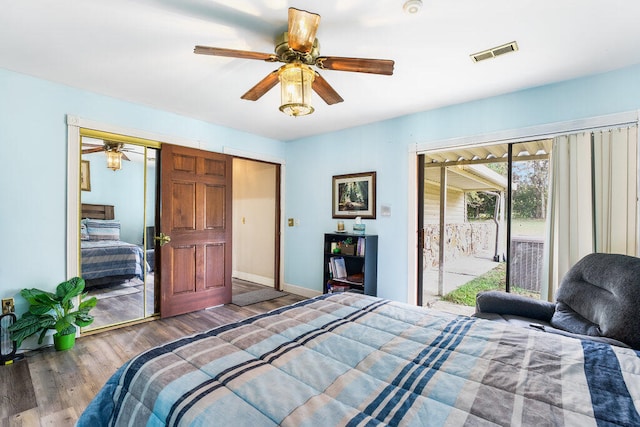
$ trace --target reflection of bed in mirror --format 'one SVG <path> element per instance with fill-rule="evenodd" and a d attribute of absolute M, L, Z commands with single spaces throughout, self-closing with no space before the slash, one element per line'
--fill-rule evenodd
<path fill-rule="evenodd" d="M 138 245 L 120 240 L 120 223 L 115 218 L 114 206 L 109 205 L 82 204 L 81 225 L 81 272 L 87 287 L 119 283 L 135 278 L 144 280 L 144 253 L 142 248 Z"/>

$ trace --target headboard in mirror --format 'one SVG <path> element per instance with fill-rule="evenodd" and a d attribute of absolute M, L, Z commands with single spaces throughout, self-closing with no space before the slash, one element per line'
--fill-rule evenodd
<path fill-rule="evenodd" d="M 114 210 L 114 205 L 108 205 L 85 204 L 83 202 L 81 210 L 81 218 L 101 219 L 106 220 L 110 220 L 115 219 Z"/>

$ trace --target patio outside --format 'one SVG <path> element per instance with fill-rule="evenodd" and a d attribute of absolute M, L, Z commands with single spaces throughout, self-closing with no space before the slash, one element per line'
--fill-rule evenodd
<path fill-rule="evenodd" d="M 511 219 L 505 219 L 505 201 L 508 188 L 505 162 L 454 165 L 444 164 L 434 168 L 433 163 L 425 167 L 425 185 L 423 239 L 423 284 L 422 295 L 423 305 L 467 315 L 475 311 L 475 293 L 488 289 L 506 290 L 506 227 L 511 226 L 511 235 L 509 263 L 510 291 L 539 298 L 543 260 L 546 218 L 546 202 L 548 187 L 548 158 L 537 156 L 530 159 L 520 159 L 512 165 Z M 444 254 L 440 253 L 440 234 L 444 231 Z M 442 182 L 447 191 L 444 196 L 441 191 Z M 440 221 L 441 217 L 446 219 L 443 225 Z"/>

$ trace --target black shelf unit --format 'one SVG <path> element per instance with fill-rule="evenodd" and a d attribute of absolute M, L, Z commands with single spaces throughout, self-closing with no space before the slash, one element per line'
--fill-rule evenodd
<path fill-rule="evenodd" d="M 323 292 L 328 293 L 328 284 L 331 280 L 333 284 L 345 284 L 350 286 L 349 292 L 357 292 L 372 296 L 377 296 L 377 269 L 378 247 L 378 235 L 367 235 L 348 233 L 325 233 L 324 238 L 324 263 Z M 363 274 L 362 284 L 347 283 L 331 277 L 329 266 L 330 260 L 334 257 L 340 257 L 344 258 L 347 275 L 350 276 L 359 273 Z M 356 251 L 353 255 L 342 253 L 333 253 L 331 249 L 332 243 L 338 243 L 346 241 L 349 237 L 353 244 L 357 246 L 359 239 L 363 239 L 364 243 L 364 253 L 361 257 Z"/>

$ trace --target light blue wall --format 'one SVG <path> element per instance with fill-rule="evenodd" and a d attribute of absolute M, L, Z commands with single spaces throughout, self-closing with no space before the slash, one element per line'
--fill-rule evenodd
<path fill-rule="evenodd" d="M 397 141 L 396 128 L 387 122 L 382 122 L 368 126 L 355 128 L 287 144 L 286 217 L 299 220 L 299 225 L 286 228 L 285 253 L 285 282 L 321 292 L 323 273 L 323 233 L 336 230 L 336 220 L 332 218 L 332 175 L 375 171 L 377 184 L 377 204 L 378 212 L 376 220 L 363 220 L 366 226 L 366 234 L 379 234 L 378 263 L 378 295 L 385 297 L 401 295 L 395 292 L 394 287 L 406 288 L 407 252 L 406 243 L 408 190 L 407 185 L 408 147 Z M 379 210 L 381 204 L 391 206 L 391 217 L 381 217 Z M 352 229 L 353 220 L 344 220 L 347 231 Z"/>
<path fill-rule="evenodd" d="M 0 69 L 0 143 L 3 166 L 0 170 L 0 233 L 4 240 L 0 248 L 0 297 L 14 296 L 23 287 L 53 287 L 65 278 L 66 252 L 66 113 L 108 124 L 201 141 L 204 149 L 221 152 L 224 146 L 286 159 L 285 206 L 284 216 L 299 219 L 299 226 L 285 229 L 285 283 L 318 291 L 322 290 L 322 233 L 334 230 L 336 221 L 331 218 L 331 176 L 339 174 L 376 170 L 378 208 L 383 204 L 391 206 L 391 216 L 366 221 L 367 233 L 380 235 L 378 289 L 381 296 L 402 301 L 407 300 L 407 269 L 408 189 L 408 147 L 416 143 L 427 144 L 434 141 L 633 110 L 640 107 L 640 65 L 617 71 L 398 118 L 392 120 L 286 143 L 272 140 L 101 96 Z"/>
<path fill-rule="evenodd" d="M 111 125 L 199 141 L 204 149 L 221 152 L 225 146 L 284 159 L 286 145 L 282 142 L 261 137 L 102 96 L 0 69 L 0 141 L 2 165 L 0 169 L 0 235 L 4 239 L 0 248 L 0 297 L 16 296 L 22 288 L 35 287 L 53 290 L 58 283 L 66 279 L 66 222 L 67 138 L 66 115 L 69 114 Z M 22 312 L 21 300 L 16 300 L 16 311 Z"/>
<path fill-rule="evenodd" d="M 408 249 L 408 171 L 409 147 L 417 143 L 426 145 L 453 138 L 487 134 L 501 131 L 635 110 L 640 109 L 640 66 L 634 66 L 617 71 L 596 75 L 402 117 L 382 122 L 291 142 L 287 146 L 286 216 L 299 218 L 300 226 L 286 229 L 285 282 L 321 291 L 322 287 L 322 233 L 334 230 L 335 222 L 331 216 L 331 177 L 338 174 L 377 171 L 378 220 L 366 220 L 368 234 L 379 234 L 378 294 L 383 297 L 403 301 L 407 301 L 408 277 L 407 265 Z M 380 204 L 390 204 L 392 212 L 391 217 L 379 217 Z"/>

